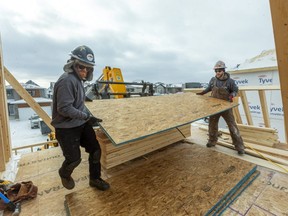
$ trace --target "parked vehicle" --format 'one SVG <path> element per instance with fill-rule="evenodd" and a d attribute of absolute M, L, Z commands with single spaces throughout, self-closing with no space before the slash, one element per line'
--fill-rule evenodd
<path fill-rule="evenodd" d="M 188 82 L 184 84 L 184 88 L 202 88 L 202 86 L 200 82 Z"/>
<path fill-rule="evenodd" d="M 33 115 L 29 118 L 30 122 L 31 129 L 38 128 L 40 127 L 40 119 L 38 115 L 35 114 Z"/>

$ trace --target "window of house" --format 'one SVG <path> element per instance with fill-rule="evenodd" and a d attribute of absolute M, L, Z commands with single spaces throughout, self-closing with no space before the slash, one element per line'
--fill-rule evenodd
<path fill-rule="evenodd" d="M 6 90 L 6 94 L 8 99 L 12 99 L 13 97 L 13 92 L 10 88 L 9 90 Z"/>
<path fill-rule="evenodd" d="M 15 105 L 13 105 L 9 104 L 8 107 L 9 112 L 9 116 L 14 116 L 16 114 L 15 109 Z"/>
<path fill-rule="evenodd" d="M 27 91 L 33 98 L 36 94 L 35 90 L 27 90 Z"/>

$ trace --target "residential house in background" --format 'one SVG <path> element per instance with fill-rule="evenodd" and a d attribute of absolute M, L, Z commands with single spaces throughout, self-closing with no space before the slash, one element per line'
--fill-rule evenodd
<path fill-rule="evenodd" d="M 14 119 L 24 120 L 28 120 L 35 112 L 27 103 L 26 101 L 22 99 L 20 95 L 17 92 L 12 86 L 8 85 L 6 88 L 7 99 L 9 115 L 9 118 Z M 47 92 L 46 88 L 41 87 L 35 83 L 31 80 L 29 80 L 29 81 L 25 83 L 21 83 L 21 84 L 26 90 L 42 108 L 49 116 L 52 112 L 51 108 L 52 104 L 52 100 L 48 98 L 47 97 Z"/>
<path fill-rule="evenodd" d="M 182 86 L 184 85 L 180 84 L 167 84 L 160 82 L 158 82 L 154 84 L 154 89 L 155 95 L 171 94 L 180 93 L 178 92 L 183 92 L 183 88 Z"/>
<path fill-rule="evenodd" d="M 165 84 L 161 82 L 156 82 L 154 85 L 154 94 L 156 95 L 160 95 L 168 93 L 166 91 L 166 84 Z"/>
<path fill-rule="evenodd" d="M 182 92 L 182 84 L 166 84 L 161 82 L 157 82 L 153 84 L 154 95 L 156 96 L 157 95 L 170 94 L 174 94 L 180 92 Z M 126 88 L 127 88 L 127 92 L 136 93 L 141 93 L 143 88 L 142 86 L 132 85 L 127 85 Z M 146 89 L 148 92 L 148 87 Z"/>
<path fill-rule="evenodd" d="M 166 92 L 169 94 L 173 94 L 183 92 L 183 84 L 167 84 L 166 87 Z"/>
<path fill-rule="evenodd" d="M 50 85 L 48 89 L 47 90 L 47 97 L 52 99 L 53 97 L 53 93 L 54 87 L 56 82 L 50 82 Z"/>

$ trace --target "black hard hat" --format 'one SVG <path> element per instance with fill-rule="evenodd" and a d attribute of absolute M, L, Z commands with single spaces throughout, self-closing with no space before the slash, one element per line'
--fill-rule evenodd
<path fill-rule="evenodd" d="M 92 50 L 88 47 L 84 45 L 83 45 L 74 49 L 70 54 L 70 56 L 74 58 L 80 60 L 78 61 L 85 63 L 83 64 L 87 64 L 91 66 L 94 66 L 95 64 L 94 54 Z"/>

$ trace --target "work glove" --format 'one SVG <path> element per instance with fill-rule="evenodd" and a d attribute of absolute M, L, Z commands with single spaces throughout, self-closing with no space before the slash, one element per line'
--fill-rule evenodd
<path fill-rule="evenodd" d="M 229 101 L 232 102 L 233 102 L 233 95 L 230 95 L 229 97 Z"/>
<path fill-rule="evenodd" d="M 204 92 L 203 91 L 201 92 L 196 93 L 196 95 L 204 95 Z"/>
<path fill-rule="evenodd" d="M 90 115 L 87 119 L 87 123 L 92 126 L 97 126 L 98 124 L 98 122 L 102 122 L 103 120 Z"/>

